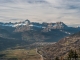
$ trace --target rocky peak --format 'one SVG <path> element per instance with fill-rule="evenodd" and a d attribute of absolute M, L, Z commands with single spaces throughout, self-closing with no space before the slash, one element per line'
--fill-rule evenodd
<path fill-rule="evenodd" d="M 55 29 L 64 29 L 68 27 L 67 25 L 66 25 L 62 22 L 56 22 L 53 27 Z"/>

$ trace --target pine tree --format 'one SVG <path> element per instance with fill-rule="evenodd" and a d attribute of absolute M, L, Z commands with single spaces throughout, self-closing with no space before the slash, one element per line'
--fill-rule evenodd
<path fill-rule="evenodd" d="M 77 52 L 75 51 L 77 50 L 75 50 L 73 58 L 76 60 L 77 60 L 78 56 Z"/>
<path fill-rule="evenodd" d="M 77 60 L 78 56 L 77 52 L 72 50 L 70 50 L 68 54 L 68 60 L 72 60 L 73 59 Z"/>
<path fill-rule="evenodd" d="M 72 59 L 74 54 L 73 50 L 70 50 L 68 54 L 68 60 L 71 60 Z"/>

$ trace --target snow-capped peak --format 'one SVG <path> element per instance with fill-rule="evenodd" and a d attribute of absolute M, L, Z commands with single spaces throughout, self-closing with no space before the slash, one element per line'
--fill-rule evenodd
<path fill-rule="evenodd" d="M 13 23 L 3 23 L 2 26 L 8 26 L 12 27 L 23 26 L 30 24 L 30 21 L 29 20 L 25 20 L 25 21 Z"/>

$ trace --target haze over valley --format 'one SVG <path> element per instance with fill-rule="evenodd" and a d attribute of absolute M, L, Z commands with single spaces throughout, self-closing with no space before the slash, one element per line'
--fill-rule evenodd
<path fill-rule="evenodd" d="M 53 45 L 53 47 L 56 42 L 60 43 L 58 41 L 64 38 L 65 37 L 67 37 L 80 31 L 80 27 L 69 27 L 65 24 L 63 22 L 49 23 L 44 22 L 42 23 L 34 22 L 30 22 L 30 20 L 25 20 L 25 21 L 13 23 L 9 22 L 9 23 L 0 22 L 0 49 L 1 51 L 6 50 L 10 50 L 8 49 L 12 50 L 15 49 L 13 50 L 20 49 L 27 49 L 27 50 L 31 49 L 40 48 L 45 46 L 46 48 L 49 48 L 47 47 L 46 46 L 49 45 Z"/>
<path fill-rule="evenodd" d="M 80 58 L 80 48 L 79 43 L 80 45 L 80 1 L 78 0 L 0 0 L 0 60 L 79 60 Z"/>

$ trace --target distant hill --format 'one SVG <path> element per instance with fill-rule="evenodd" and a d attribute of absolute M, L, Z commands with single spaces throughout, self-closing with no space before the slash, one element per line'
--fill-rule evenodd
<path fill-rule="evenodd" d="M 0 50 L 3 50 L 10 49 L 14 47 L 27 45 L 30 44 L 28 42 L 16 39 L 12 38 L 4 38 L 0 37 Z"/>
<path fill-rule="evenodd" d="M 42 52 L 41 54 L 44 55 L 42 56 L 46 58 L 46 60 L 50 58 L 60 57 L 67 58 L 67 54 L 72 48 L 72 50 L 76 50 L 79 55 L 80 53 L 80 32 L 77 33 L 72 35 L 71 35 L 62 39 L 56 43 L 52 45 L 47 46 L 41 49 L 41 53 Z"/>
<path fill-rule="evenodd" d="M 25 40 L 36 42 L 55 42 L 64 37 L 68 35 L 68 34 L 65 33 L 58 30 L 53 30 L 49 32 L 34 31 L 27 31 L 22 33 L 22 37 L 24 41 Z M 57 37 L 59 38 L 56 38 Z"/>

